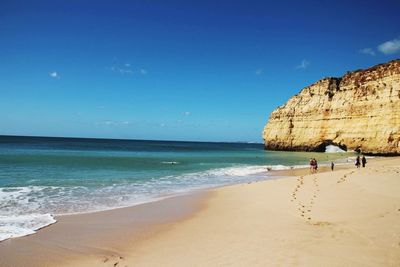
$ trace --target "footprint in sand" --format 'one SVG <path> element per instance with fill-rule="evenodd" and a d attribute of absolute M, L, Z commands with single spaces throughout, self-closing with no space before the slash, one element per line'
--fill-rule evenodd
<path fill-rule="evenodd" d="M 323 221 L 320 221 L 313 223 L 313 225 L 318 226 L 328 226 L 332 225 L 332 223 Z"/>
<path fill-rule="evenodd" d="M 107 264 L 107 266 L 111 266 L 116 267 L 120 265 L 120 263 L 125 259 L 121 256 L 113 255 L 106 257 L 103 259 L 103 263 Z"/>
<path fill-rule="evenodd" d="M 346 174 L 337 181 L 337 183 L 341 183 L 346 181 L 347 177 L 355 172 L 356 171 L 351 171 L 351 172 Z"/>
<path fill-rule="evenodd" d="M 292 201 L 297 200 L 297 193 L 301 186 L 303 177 L 301 177 L 296 180 L 298 181 L 301 183 L 297 185 L 296 186 L 292 194 L 292 197 L 291 202 L 294 202 Z"/>
<path fill-rule="evenodd" d="M 293 201 L 296 200 L 298 206 L 299 214 L 302 217 L 308 222 L 309 222 L 313 219 L 310 215 L 313 206 L 319 190 L 320 192 L 317 175 L 312 178 L 313 189 L 311 190 L 313 191 L 311 196 L 308 201 L 307 200 L 305 204 L 303 201 L 297 200 L 297 194 L 298 192 L 306 182 L 303 176 L 302 176 L 297 179 L 299 183 L 295 188 L 292 194 L 292 197 L 291 202 L 295 202 Z"/>

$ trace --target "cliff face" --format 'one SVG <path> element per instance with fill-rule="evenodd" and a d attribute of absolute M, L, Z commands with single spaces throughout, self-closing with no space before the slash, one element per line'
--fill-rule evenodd
<path fill-rule="evenodd" d="M 360 70 L 348 73 L 341 78 L 325 78 L 305 88 L 298 94 L 289 99 L 287 103 L 272 112 L 263 132 L 263 136 L 266 149 L 279 150 L 324 151 L 326 145 L 333 144 L 347 150 L 359 150 L 364 153 L 393 155 L 400 154 L 400 60 L 395 60 L 387 63 L 375 66 L 365 70 Z"/>

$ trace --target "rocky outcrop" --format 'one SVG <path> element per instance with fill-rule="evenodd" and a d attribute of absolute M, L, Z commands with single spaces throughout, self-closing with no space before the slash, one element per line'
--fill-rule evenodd
<path fill-rule="evenodd" d="M 326 146 L 332 144 L 347 150 L 361 151 L 366 154 L 400 155 L 400 60 L 396 60 L 372 67 L 368 69 L 355 71 L 346 73 L 342 78 L 325 78 L 305 88 L 298 94 L 289 99 L 287 103 L 272 112 L 263 132 L 263 137 L 266 149 L 275 150 L 324 151 Z"/>

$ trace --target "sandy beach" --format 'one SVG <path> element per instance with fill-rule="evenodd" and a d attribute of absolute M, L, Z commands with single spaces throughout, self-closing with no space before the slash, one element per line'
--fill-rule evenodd
<path fill-rule="evenodd" d="M 366 168 L 357 169 L 351 165 L 341 167 L 333 172 L 327 171 L 310 175 L 308 170 L 295 170 L 275 173 L 276 175 L 289 177 L 223 187 L 191 195 L 177 197 L 134 207 L 80 215 L 60 216 L 56 224 L 41 230 L 37 234 L 0 242 L 0 266 L 7 266 L 289 266 L 400 266 L 400 158 L 382 158 L 369 161 Z"/>
<path fill-rule="evenodd" d="M 52 1 L 0 0 L 0 78 L 0 267 L 273 267 L 277 266 L 324 267 L 400 267 L 400 33 L 400 1 L 293 1 Z"/>

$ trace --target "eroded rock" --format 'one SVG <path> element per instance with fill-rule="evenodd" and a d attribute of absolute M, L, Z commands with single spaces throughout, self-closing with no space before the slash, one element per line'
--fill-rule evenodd
<path fill-rule="evenodd" d="M 276 150 L 323 151 L 327 145 L 335 145 L 345 150 L 354 150 L 369 154 L 400 155 L 400 60 L 395 60 L 390 62 L 372 67 L 368 69 L 349 72 L 340 78 L 325 78 L 305 88 L 298 94 L 289 99 L 287 103 L 272 112 L 263 132 L 263 136 L 266 149 Z"/>

